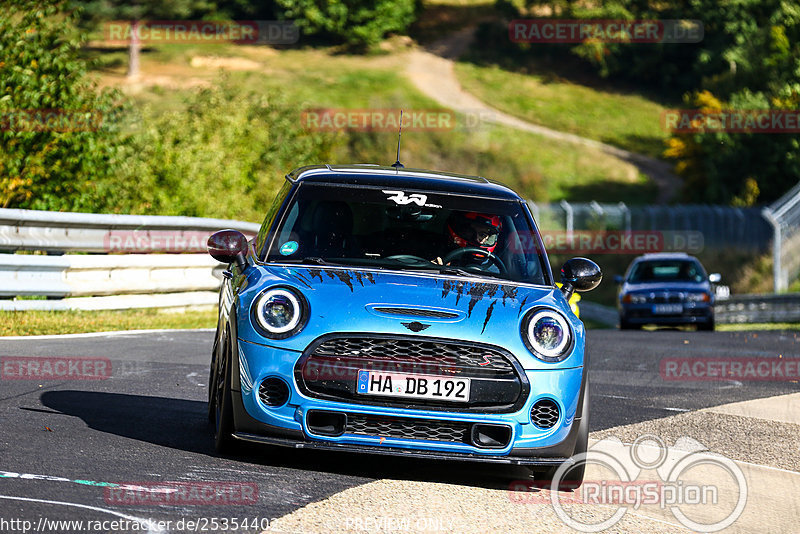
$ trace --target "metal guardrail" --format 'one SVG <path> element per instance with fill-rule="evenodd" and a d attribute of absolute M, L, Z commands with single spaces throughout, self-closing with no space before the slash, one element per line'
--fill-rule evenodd
<path fill-rule="evenodd" d="M 760 295 L 736 295 L 724 300 L 717 300 L 715 307 L 716 319 L 718 323 L 795 323 L 800 322 L 800 294 L 764 294 Z"/>
<path fill-rule="evenodd" d="M 59 252 L 70 251 L 93 252 L 103 253 L 136 249 L 136 243 L 132 248 L 125 243 L 131 239 L 138 239 L 147 243 L 152 251 L 158 251 L 158 243 L 167 248 L 182 243 L 191 245 L 204 233 L 210 234 L 220 229 L 233 228 L 248 234 L 258 233 L 260 224 L 222 219 L 175 216 L 152 216 L 53 212 L 15 209 L 0 209 L 0 250 L 8 252 L 22 250 Z M 172 242 L 165 241 L 164 230 L 172 235 Z M 203 250 L 206 242 L 202 242 Z"/>
<path fill-rule="evenodd" d="M 718 297 L 715 306 L 715 321 L 719 324 L 796 323 L 800 322 L 800 294 L 768 294 L 734 295 L 724 299 Z M 618 313 L 615 308 L 584 300 L 581 303 L 581 318 L 591 320 L 614 328 L 618 323 Z"/>
<path fill-rule="evenodd" d="M 217 302 L 222 266 L 205 253 L 205 243 L 208 235 L 222 228 L 234 228 L 253 236 L 258 230 L 258 224 L 232 220 L 183 217 L 114 215 L 51 212 L 11 209 L 0 209 L 0 250 L 7 253 L 0 253 L 0 310 L 119 309 L 146 307 L 178 307 L 212 305 Z M 15 251 L 42 251 L 48 254 L 14 254 Z M 17 297 L 45 297 L 49 300 L 17 299 Z M 185 252 L 197 253 L 157 254 L 153 252 Z M 90 254 L 63 254 L 68 251 Z"/>

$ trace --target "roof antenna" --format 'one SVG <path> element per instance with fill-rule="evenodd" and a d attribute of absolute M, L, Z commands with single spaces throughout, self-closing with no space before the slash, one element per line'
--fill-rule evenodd
<path fill-rule="evenodd" d="M 400 168 L 404 168 L 404 165 L 400 162 L 399 158 L 400 144 L 402 132 L 402 114 L 403 112 L 401 108 L 400 113 L 400 119 L 399 130 L 397 150 L 397 158 L 395 163 L 391 165 L 397 172 Z"/>

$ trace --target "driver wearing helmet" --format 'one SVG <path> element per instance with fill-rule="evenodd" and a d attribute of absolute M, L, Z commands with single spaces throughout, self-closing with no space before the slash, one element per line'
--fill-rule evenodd
<path fill-rule="evenodd" d="M 447 243 L 449 252 L 463 248 L 474 248 L 486 251 L 486 253 L 475 252 L 462 254 L 456 261 L 477 264 L 484 263 L 497 246 L 498 238 L 502 226 L 499 216 L 475 212 L 454 212 L 448 217 L 446 226 L 448 236 Z M 437 258 L 437 263 L 442 264 L 441 258 Z"/>

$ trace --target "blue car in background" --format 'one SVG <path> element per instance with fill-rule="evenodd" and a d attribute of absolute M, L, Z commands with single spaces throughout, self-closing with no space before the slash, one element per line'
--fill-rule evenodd
<path fill-rule="evenodd" d="M 618 295 L 619 324 L 621 329 L 637 329 L 646 324 L 665 325 L 696 325 L 699 330 L 714 330 L 714 307 L 715 297 L 712 284 L 717 283 L 722 279 L 718 273 L 708 275 L 701 264 L 696 258 L 683 253 L 655 253 L 637 257 L 630 265 L 624 277 L 615 277 L 615 281 L 621 284 Z"/>
<path fill-rule="evenodd" d="M 582 257 L 567 261 L 561 271 L 562 288 L 557 287 L 537 228 L 526 203 L 512 190 L 484 178 L 368 165 L 338 166 L 303 167 L 290 173 L 268 212 L 258 235 L 250 242 L 239 232 L 225 229 L 209 237 L 209 254 L 228 265 L 220 294 L 218 324 L 210 367 L 209 410 L 218 451 L 227 451 L 238 441 L 289 447 L 526 465 L 548 481 L 563 464 L 561 484 L 577 486 L 584 472 L 570 457 L 586 450 L 588 435 L 588 364 L 584 326 L 567 305 L 572 292 L 593 289 L 603 277 L 597 265 Z"/>

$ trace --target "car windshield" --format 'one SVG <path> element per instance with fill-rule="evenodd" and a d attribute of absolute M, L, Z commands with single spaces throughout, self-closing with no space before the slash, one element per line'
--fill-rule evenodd
<path fill-rule="evenodd" d="M 683 260 L 663 260 L 641 261 L 634 265 L 628 278 L 628 282 L 635 283 L 680 281 L 683 282 L 701 282 L 706 279 L 706 274 L 700 264 L 696 261 L 689 259 Z"/>
<path fill-rule="evenodd" d="M 392 190 L 388 188 L 346 186 L 338 184 L 301 184 L 292 200 L 269 248 L 266 259 L 270 262 L 362 267 L 476 276 L 542 285 L 549 284 L 545 269 L 546 259 L 540 248 L 540 239 L 519 202 L 438 192 Z"/>

